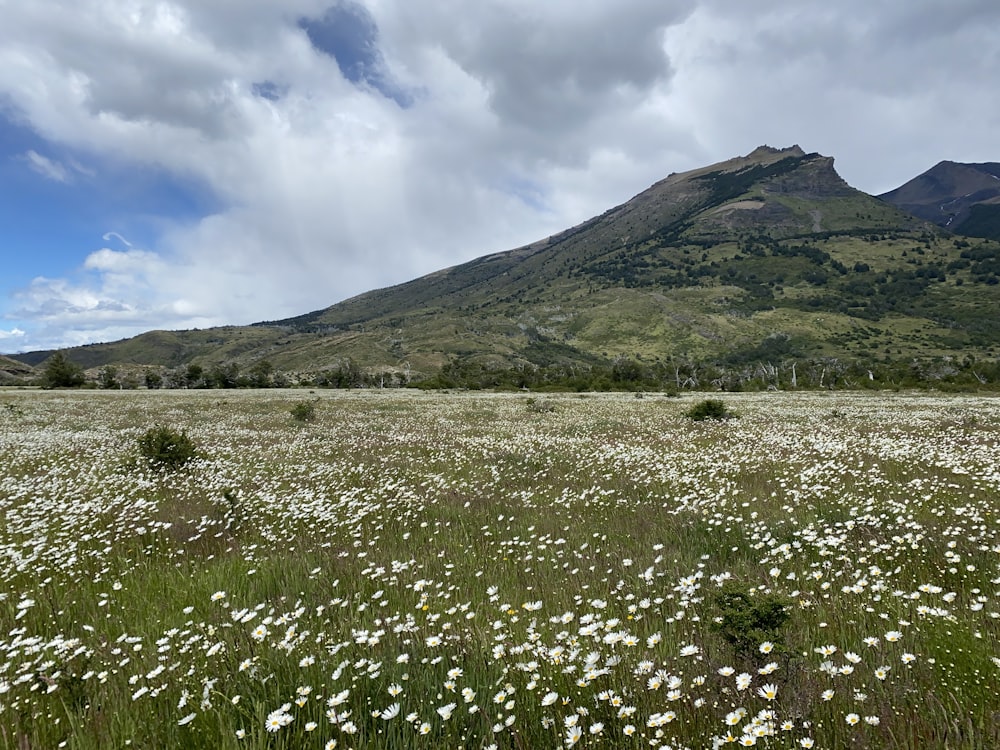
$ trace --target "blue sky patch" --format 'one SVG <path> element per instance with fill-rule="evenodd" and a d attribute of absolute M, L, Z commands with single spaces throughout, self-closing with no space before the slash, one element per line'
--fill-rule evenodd
<path fill-rule="evenodd" d="M 301 18 L 298 26 L 303 29 L 316 50 L 334 59 L 345 78 L 355 84 L 369 86 L 404 108 L 412 105 L 413 97 L 391 80 L 378 47 L 379 28 L 369 11 L 359 4 L 345 0 L 330 6 L 320 18 Z"/>
<path fill-rule="evenodd" d="M 67 269 L 80 266 L 88 255 L 106 245 L 102 237 L 106 232 L 117 232 L 135 246 L 152 249 L 166 225 L 195 220 L 221 209 L 220 203 L 204 185 L 169 174 L 158 168 L 113 163 L 52 144 L 0 112 L 0 224 L 3 228 L 1 295 L 26 286 L 35 276 L 65 276 Z"/>

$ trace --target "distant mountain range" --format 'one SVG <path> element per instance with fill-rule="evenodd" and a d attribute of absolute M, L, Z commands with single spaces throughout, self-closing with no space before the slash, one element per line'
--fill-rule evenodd
<path fill-rule="evenodd" d="M 122 341 L 67 349 L 68 356 L 88 369 L 109 365 L 181 368 L 189 366 L 305 372 L 351 367 L 403 371 L 410 377 L 428 376 L 456 363 L 473 363 L 482 368 L 581 368 L 628 358 L 644 362 L 713 362 L 736 366 L 798 358 L 846 358 L 868 361 L 996 356 L 1000 333 L 1000 233 L 987 231 L 997 218 L 1000 164 L 941 164 L 879 199 L 852 188 L 835 171 L 832 158 L 793 147 L 780 149 L 763 146 L 747 155 L 665 178 L 631 200 L 577 226 L 524 247 L 487 256 L 389 288 L 372 291 L 302 316 L 248 326 L 189 331 L 155 331 Z M 20 363 L 39 366 L 52 352 L 11 355 Z"/>

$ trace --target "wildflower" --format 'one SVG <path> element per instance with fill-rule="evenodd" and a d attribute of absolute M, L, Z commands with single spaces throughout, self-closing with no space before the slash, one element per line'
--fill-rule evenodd
<path fill-rule="evenodd" d="M 845 721 L 850 725 L 853 726 L 859 723 L 860 719 L 859 715 L 855 713 L 850 713 L 845 717 Z"/>
<path fill-rule="evenodd" d="M 633 673 L 637 675 L 646 674 L 652 671 L 654 663 L 648 660 L 643 660 L 638 663 Z"/>
<path fill-rule="evenodd" d="M 876 726 L 880 724 L 880 718 L 875 715 L 870 715 L 863 718 L 866 724 L 873 726 Z"/>
<path fill-rule="evenodd" d="M 551 691 L 546 693 L 541 700 L 541 706 L 547 706 L 552 705 L 559 698 L 558 693 Z"/>
<path fill-rule="evenodd" d="M 759 652 L 763 654 L 767 654 L 771 653 L 774 648 L 774 644 L 769 641 L 765 641 L 759 645 Z"/>
<path fill-rule="evenodd" d="M 349 696 L 350 690 L 346 689 L 328 699 L 327 704 L 332 708 L 343 704 Z"/>
<path fill-rule="evenodd" d="M 834 697 L 835 691 L 830 689 L 824 691 L 821 695 L 822 701 L 830 701 Z"/>
<path fill-rule="evenodd" d="M 815 743 L 814 743 L 813 739 L 808 737 L 804 737 L 799 740 L 799 743 L 801 747 L 806 749 L 813 748 Z"/>
<path fill-rule="evenodd" d="M 457 704 L 453 703 L 449 703 L 436 709 L 437 713 L 446 721 L 451 718 L 453 712 Z"/>
<path fill-rule="evenodd" d="M 737 689 L 741 691 L 744 690 L 750 686 L 752 678 L 749 674 L 744 672 L 738 675 L 736 679 L 736 685 Z"/>
<path fill-rule="evenodd" d="M 385 709 L 378 715 L 384 720 L 389 720 L 395 718 L 399 713 L 401 708 L 400 703 L 396 702 Z"/>
<path fill-rule="evenodd" d="M 283 715 L 277 714 L 272 714 L 267 717 L 265 724 L 265 726 L 268 732 L 276 732 L 286 725 L 283 722 Z"/>
<path fill-rule="evenodd" d="M 582 729 L 576 725 L 566 728 L 566 737 L 564 741 L 567 746 L 573 746 L 582 738 Z"/>
<path fill-rule="evenodd" d="M 183 726 L 193 721 L 196 716 L 196 713 L 190 713 L 178 721 L 178 725 Z"/>
<path fill-rule="evenodd" d="M 418 728 L 418 732 L 422 735 L 430 734 L 431 729 L 431 725 L 426 722 L 422 722 Z"/>
<path fill-rule="evenodd" d="M 218 591 L 213 593 L 211 597 L 211 601 L 218 601 L 226 597 L 226 592 L 222 591 Z"/>
<path fill-rule="evenodd" d="M 905 664 L 910 664 L 916 660 L 916 656 L 911 653 L 906 652 L 901 657 L 901 661 Z"/>
<path fill-rule="evenodd" d="M 636 727 L 631 724 L 627 724 L 623 726 L 623 733 L 627 736 L 632 736 L 636 731 Z"/>
<path fill-rule="evenodd" d="M 767 700 L 775 700 L 777 693 L 777 687 L 773 684 L 768 683 L 764 685 L 757 690 L 757 694 L 761 697 Z"/>
<path fill-rule="evenodd" d="M 695 645 L 686 645 L 680 649 L 680 656 L 685 657 L 697 655 L 700 651 L 699 647 Z"/>

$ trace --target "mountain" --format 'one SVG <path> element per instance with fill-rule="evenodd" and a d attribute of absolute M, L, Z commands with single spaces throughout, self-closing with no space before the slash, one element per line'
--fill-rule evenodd
<path fill-rule="evenodd" d="M 948 161 L 943 161 L 896 189 L 878 197 L 903 210 L 962 235 L 1000 240 L 1000 163 L 965 164 Z"/>
<path fill-rule="evenodd" d="M 36 374 L 34 368 L 23 362 L 0 355 L 0 385 L 4 385 L 12 383 L 17 383 L 32 378 Z"/>
<path fill-rule="evenodd" d="M 125 341 L 69 349 L 69 357 L 89 368 L 112 364 L 254 368 L 264 361 L 281 371 L 315 372 L 350 364 L 364 368 L 396 368 L 420 377 L 460 361 L 488 368 L 587 367 L 625 357 L 648 361 L 720 362 L 735 366 L 800 357 L 907 361 L 919 357 L 994 356 L 1000 339 L 1000 243 L 955 236 L 931 222 L 850 187 L 835 171 L 832 158 L 793 147 L 780 149 L 763 146 L 744 156 L 665 178 L 627 202 L 570 229 L 521 248 L 489 255 L 392 287 L 368 292 L 326 308 L 285 320 L 199 331 L 151 332 Z M 22 363 L 39 364 L 49 352 L 15 355 Z"/>

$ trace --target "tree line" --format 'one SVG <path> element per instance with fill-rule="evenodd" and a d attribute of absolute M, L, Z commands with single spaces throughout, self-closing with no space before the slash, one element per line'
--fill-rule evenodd
<path fill-rule="evenodd" d="M 820 389 L 936 389 L 949 391 L 1000 390 L 1000 362 L 975 358 L 933 357 L 879 361 L 836 357 L 790 357 L 755 358 L 751 355 L 781 354 L 777 351 L 759 350 L 722 361 L 696 361 L 679 357 L 651 362 L 624 356 L 603 362 L 498 365 L 471 359 L 457 359 L 444 365 L 435 374 L 418 379 L 402 368 L 370 370 L 349 359 L 314 373 L 284 373 L 265 360 L 243 371 L 234 363 L 207 368 L 194 364 L 170 370 L 146 368 L 141 375 L 109 365 L 99 370 L 96 379 L 87 380 L 82 368 L 59 351 L 46 362 L 39 382 L 45 388 L 97 387 L 106 389 L 163 388 L 197 389 L 310 387 L 323 388 L 395 388 L 558 391 L 648 391 L 661 392 Z"/>

